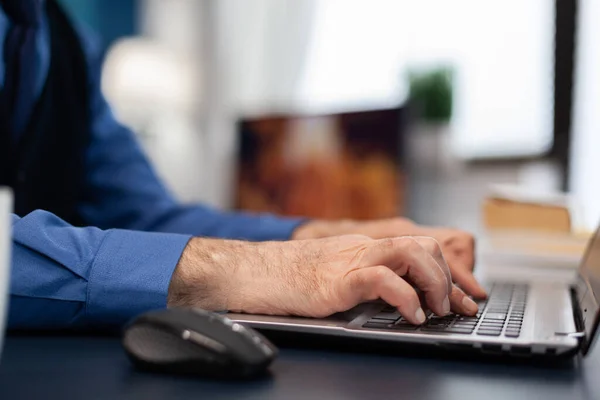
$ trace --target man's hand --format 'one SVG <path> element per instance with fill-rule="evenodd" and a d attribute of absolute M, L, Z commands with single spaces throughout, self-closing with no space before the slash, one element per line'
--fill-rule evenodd
<path fill-rule="evenodd" d="M 395 306 L 406 319 L 415 324 L 424 322 L 425 316 L 417 289 L 421 293 L 428 308 L 439 315 L 445 315 L 452 311 L 473 316 L 477 311 L 477 305 L 451 282 L 450 273 L 438 242 L 428 237 L 404 237 L 375 240 L 360 234 L 321 239 L 255 243 L 195 238 L 190 241 L 176 269 L 169 289 L 168 306 L 195 306 L 210 310 L 228 310 L 245 313 L 323 317 L 352 308 L 360 303 L 381 298 L 389 304 Z"/>
<path fill-rule="evenodd" d="M 408 236 L 428 236 L 438 240 L 452 275 L 453 280 L 468 294 L 477 298 L 486 298 L 486 293 L 473 276 L 475 243 L 474 237 L 466 232 L 453 229 L 420 226 L 405 218 L 394 218 L 362 222 L 356 221 L 315 221 L 309 222 L 299 227 L 294 234 L 293 239 L 307 239 L 349 234 L 362 234 L 377 239 L 389 237 Z"/>

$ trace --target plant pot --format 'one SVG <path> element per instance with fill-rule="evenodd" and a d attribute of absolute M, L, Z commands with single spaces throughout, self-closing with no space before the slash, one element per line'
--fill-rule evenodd
<path fill-rule="evenodd" d="M 445 172 L 452 164 L 453 159 L 451 149 L 451 127 L 449 123 L 435 123 L 421 122 L 414 125 L 408 137 L 409 142 L 407 159 L 409 160 L 411 168 L 417 173 L 429 172 L 434 173 Z"/>

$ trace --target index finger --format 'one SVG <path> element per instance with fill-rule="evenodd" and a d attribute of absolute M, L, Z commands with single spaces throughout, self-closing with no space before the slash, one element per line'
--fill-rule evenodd
<path fill-rule="evenodd" d="M 434 259 L 444 273 L 447 279 L 448 283 L 448 290 L 450 294 L 452 291 L 452 276 L 446 260 L 442 252 L 441 247 L 435 238 L 423 236 L 416 236 L 412 238 L 414 238 Z"/>
<path fill-rule="evenodd" d="M 478 282 L 474 276 L 471 271 L 466 268 L 462 268 L 459 266 L 453 265 L 453 269 L 452 273 L 455 281 L 466 293 L 476 298 L 486 298 L 487 294 L 485 290 Z"/>

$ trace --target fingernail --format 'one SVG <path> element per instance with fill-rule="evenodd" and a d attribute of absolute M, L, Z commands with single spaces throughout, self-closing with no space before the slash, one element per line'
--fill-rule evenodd
<path fill-rule="evenodd" d="M 450 302 L 448 297 L 447 296 L 443 302 L 442 306 L 442 310 L 445 315 L 446 315 L 450 313 Z"/>
<path fill-rule="evenodd" d="M 462 303 L 466 310 L 471 313 L 475 313 L 478 311 L 478 307 L 476 303 L 470 298 L 466 296 L 465 296 L 462 301 Z"/>
<path fill-rule="evenodd" d="M 421 324 L 425 322 L 426 318 L 425 314 L 422 308 L 418 308 L 415 314 L 415 317 L 419 324 Z"/>

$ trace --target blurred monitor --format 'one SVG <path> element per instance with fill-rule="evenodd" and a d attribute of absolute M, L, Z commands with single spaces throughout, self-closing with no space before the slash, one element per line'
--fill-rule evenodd
<path fill-rule="evenodd" d="M 236 209 L 259 212 L 272 212 L 289 216 L 305 216 L 313 218 L 342 218 L 365 219 L 390 217 L 403 214 L 405 207 L 405 177 L 403 161 L 405 125 L 405 108 L 397 108 L 319 115 L 303 115 L 277 114 L 243 119 L 238 123 L 239 147 L 236 192 Z"/>

